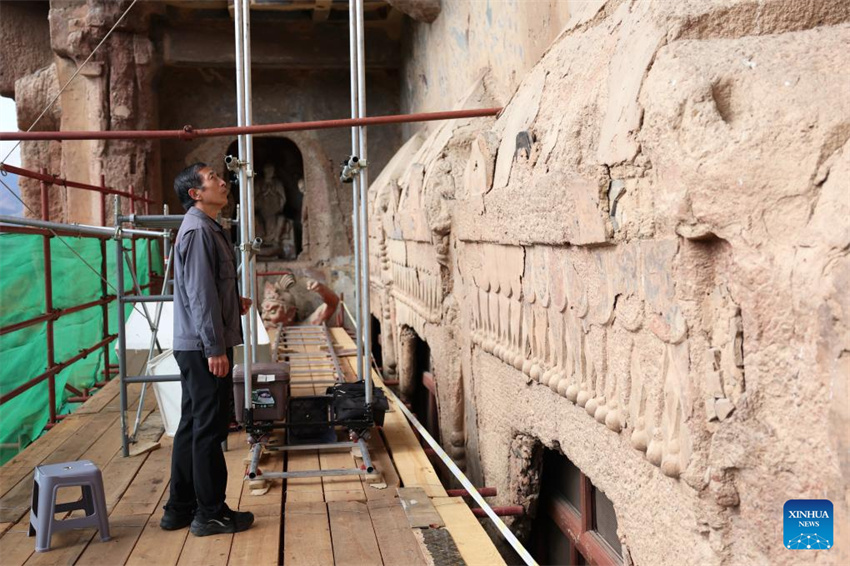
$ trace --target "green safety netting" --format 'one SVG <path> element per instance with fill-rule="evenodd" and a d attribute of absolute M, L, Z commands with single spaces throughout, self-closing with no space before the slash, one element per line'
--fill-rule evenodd
<path fill-rule="evenodd" d="M 20 234 L 0 234 L 0 326 L 6 326 L 37 317 L 45 312 L 45 277 L 42 236 Z M 100 240 L 92 238 L 51 238 L 52 297 L 54 309 L 65 309 L 98 300 L 102 295 L 100 272 L 102 258 Z M 42 434 L 49 419 L 49 392 L 46 379 L 0 406 L 0 466 Z M 47 324 L 40 323 L 0 336 L 0 395 L 4 395 L 47 371 Z M 62 316 L 54 322 L 54 361 L 59 364 L 103 340 L 103 307 L 96 306 Z M 78 389 L 90 387 L 96 382 L 104 367 L 103 350 L 99 349 L 59 372 L 55 378 L 56 414 L 70 413 L 79 405 L 66 402 L 74 394 L 64 387 L 68 384 Z M 145 286 L 150 280 L 149 265 L 153 265 L 153 272 L 161 275 L 163 262 L 159 242 L 152 242 L 150 254 L 145 240 L 139 240 L 136 247 L 136 256 L 139 284 Z M 115 295 L 116 273 L 115 241 L 107 241 L 106 248 L 108 295 Z M 108 334 L 117 334 L 117 306 L 113 300 L 108 307 Z M 124 274 L 126 292 L 133 293 L 130 271 L 125 261 Z M 110 363 L 118 363 L 113 343 L 109 345 Z M 124 307 L 125 321 L 132 310 L 132 304 Z M 125 241 L 125 247 L 130 248 L 130 241 Z"/>

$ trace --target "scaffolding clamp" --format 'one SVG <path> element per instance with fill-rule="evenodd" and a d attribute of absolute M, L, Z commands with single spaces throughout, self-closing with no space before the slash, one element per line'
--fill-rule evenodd
<path fill-rule="evenodd" d="M 261 251 L 263 239 L 257 236 L 252 242 L 248 243 L 240 243 L 237 247 L 240 251 L 244 251 L 248 253 L 255 254 Z"/>
<path fill-rule="evenodd" d="M 228 170 L 234 173 L 238 173 L 240 169 L 244 169 L 246 175 L 251 178 L 254 177 L 254 172 L 249 162 L 245 160 L 241 160 L 237 157 L 232 155 L 227 155 L 224 159 L 226 167 Z"/>
<path fill-rule="evenodd" d="M 343 183 L 352 183 L 355 176 L 359 174 L 361 170 L 366 168 L 368 165 L 367 160 L 358 158 L 360 157 L 353 155 L 345 159 L 342 163 L 342 171 L 340 177 L 340 181 Z"/>

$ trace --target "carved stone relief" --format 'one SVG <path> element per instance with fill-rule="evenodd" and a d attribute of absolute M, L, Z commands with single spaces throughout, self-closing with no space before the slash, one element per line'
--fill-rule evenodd
<path fill-rule="evenodd" d="M 706 298 L 702 309 L 704 314 L 703 329 L 709 340 L 709 358 L 711 367 L 707 369 L 706 382 L 704 388 L 707 416 L 710 421 L 724 421 L 732 414 L 745 389 L 743 351 L 743 326 L 740 309 L 732 300 L 729 291 L 725 285 L 717 285 Z"/>
<path fill-rule="evenodd" d="M 692 447 L 691 417 L 695 400 L 689 384 L 690 361 L 687 325 L 669 275 L 678 248 L 676 240 L 639 242 L 603 249 L 504 246 L 494 244 L 464 243 L 460 252 L 466 268 L 463 279 L 468 299 L 464 305 L 473 344 L 584 409 L 592 419 L 614 432 L 627 435 L 632 446 L 668 476 L 678 478 L 689 464 Z M 712 400 L 720 402 L 740 391 L 743 381 L 739 350 L 740 314 L 719 289 L 710 299 L 716 304 L 714 319 L 703 321 L 717 330 L 711 346 L 717 361 Z"/>
<path fill-rule="evenodd" d="M 406 324 L 423 334 L 425 323 L 437 324 L 441 319 L 443 296 L 440 271 L 436 250 L 429 244 L 417 242 L 406 242 L 398 240 L 387 240 L 387 253 L 392 279 L 391 295 L 396 299 L 396 314 L 398 324 Z"/>

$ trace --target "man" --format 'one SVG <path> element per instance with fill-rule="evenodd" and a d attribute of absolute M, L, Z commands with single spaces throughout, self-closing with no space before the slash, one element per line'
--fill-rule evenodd
<path fill-rule="evenodd" d="M 228 201 L 229 187 L 210 167 L 202 163 L 195 163 L 176 176 L 174 187 L 186 213 L 176 238 L 174 250 L 174 355 L 181 372 L 182 394 L 181 420 L 173 444 L 170 495 L 161 523 L 162 529 L 175 530 L 191 525 L 190 531 L 197 536 L 240 532 L 250 527 L 254 518 L 252 513 L 233 511 L 225 504 L 227 469 L 221 445 L 227 434 L 232 390 L 232 373 L 233 347 L 243 343 L 240 314 L 245 314 L 251 305 L 250 299 L 239 297 L 236 284 L 236 263 L 229 238 L 215 218 Z"/>

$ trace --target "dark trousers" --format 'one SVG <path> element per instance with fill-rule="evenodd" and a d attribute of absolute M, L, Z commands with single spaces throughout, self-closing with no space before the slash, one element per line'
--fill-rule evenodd
<path fill-rule="evenodd" d="M 170 496 L 166 508 L 180 513 L 189 512 L 197 508 L 197 514 L 203 518 L 216 517 L 224 508 L 227 479 L 227 468 L 221 444 L 227 437 L 233 384 L 232 376 L 233 350 L 228 348 L 227 353 L 231 369 L 223 379 L 210 373 L 207 359 L 202 351 L 173 351 L 181 373 L 182 395 L 181 420 L 173 442 Z"/>

